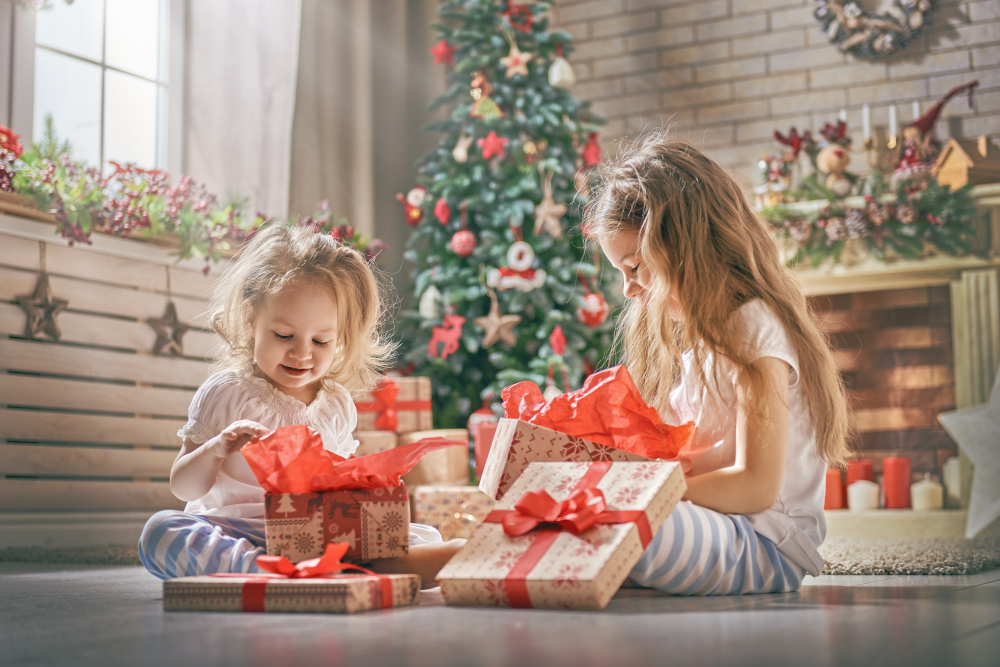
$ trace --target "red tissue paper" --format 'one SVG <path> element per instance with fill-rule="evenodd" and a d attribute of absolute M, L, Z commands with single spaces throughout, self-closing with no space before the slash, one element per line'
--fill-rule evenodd
<path fill-rule="evenodd" d="M 337 490 L 370 489 L 399 486 L 403 475 L 411 470 L 426 453 L 449 446 L 467 446 L 467 443 L 443 438 L 427 438 L 414 443 L 358 458 L 346 459 L 324 449 L 320 434 L 304 424 L 279 428 L 265 436 L 244 446 L 241 451 L 261 485 L 267 494 L 311 493 Z"/>
<path fill-rule="evenodd" d="M 590 374 L 581 389 L 554 397 L 551 401 L 546 402 L 537 384 L 527 381 L 504 388 L 501 394 L 507 418 L 519 420 L 651 459 L 674 459 L 690 441 L 695 431 L 695 423 L 690 421 L 677 427 L 664 423 L 654 409 L 646 404 L 624 365 Z"/>

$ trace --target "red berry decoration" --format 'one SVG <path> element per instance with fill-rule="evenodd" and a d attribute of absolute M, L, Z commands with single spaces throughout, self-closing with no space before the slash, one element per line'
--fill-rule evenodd
<path fill-rule="evenodd" d="M 442 196 L 436 203 L 434 210 L 434 215 L 442 225 L 446 225 L 449 222 L 451 213 L 450 208 L 445 199 Z"/>
<path fill-rule="evenodd" d="M 477 243 L 475 235 L 466 228 L 455 233 L 451 240 L 451 249 L 458 255 L 462 257 L 469 257 L 475 250 Z"/>
<path fill-rule="evenodd" d="M 607 318 L 609 313 L 609 307 L 603 295 L 597 292 L 592 292 L 584 296 L 584 304 L 576 309 L 576 314 L 578 319 L 587 326 L 594 327 L 598 326 L 604 322 Z"/>

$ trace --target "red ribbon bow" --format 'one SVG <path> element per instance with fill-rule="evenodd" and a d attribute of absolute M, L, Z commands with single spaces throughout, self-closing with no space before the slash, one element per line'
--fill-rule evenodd
<path fill-rule="evenodd" d="M 294 564 L 286 557 L 262 555 L 257 557 L 256 562 L 259 568 L 267 572 L 256 574 L 232 573 L 217 573 L 208 576 L 221 577 L 238 577 L 250 579 L 244 584 L 242 595 L 242 611 L 265 611 L 265 595 L 267 582 L 277 579 L 320 578 L 336 579 L 344 575 L 333 574 L 347 570 L 355 570 L 378 578 L 380 595 L 373 593 L 373 597 L 379 598 L 379 608 L 387 608 L 393 606 L 392 580 L 360 566 L 348 563 L 342 563 L 341 559 L 350 547 L 347 543 L 328 543 L 322 557 L 307 560 Z"/>
<path fill-rule="evenodd" d="M 399 385 L 393 380 L 387 379 L 382 381 L 372 393 L 374 400 L 379 403 L 381 408 L 381 413 L 374 423 L 377 430 L 397 431 L 398 425 L 398 418 L 396 406 L 396 401 L 399 390 Z"/>
<path fill-rule="evenodd" d="M 606 503 L 602 491 L 595 487 L 580 490 L 561 502 L 555 500 L 545 491 L 527 491 L 515 505 L 515 509 L 505 514 L 502 520 L 504 531 L 508 536 L 519 536 L 529 532 L 544 523 L 555 524 L 574 535 L 578 535 L 598 523 L 600 515 L 606 511 Z"/>

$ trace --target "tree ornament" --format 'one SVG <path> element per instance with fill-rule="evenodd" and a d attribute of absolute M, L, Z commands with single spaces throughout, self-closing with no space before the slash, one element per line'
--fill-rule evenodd
<path fill-rule="evenodd" d="M 468 257 L 472 255 L 475 250 L 477 243 L 475 235 L 467 229 L 463 229 L 454 234 L 450 242 L 451 249 L 458 255 L 462 257 Z"/>
<path fill-rule="evenodd" d="M 467 423 L 467 428 L 470 433 L 474 434 L 478 426 L 485 424 L 497 424 L 499 420 L 495 414 L 489 406 L 493 396 L 491 391 L 488 396 L 484 398 L 482 406 L 471 414 Z"/>
<path fill-rule="evenodd" d="M 54 297 L 49 281 L 49 277 L 44 268 L 44 243 L 40 242 L 42 257 L 42 270 L 39 276 L 33 294 L 16 297 L 17 303 L 26 314 L 27 318 L 24 336 L 30 339 L 37 339 L 42 333 L 53 340 L 60 340 L 61 334 L 56 318 L 68 305 L 68 301 Z"/>
<path fill-rule="evenodd" d="M 852 182 L 847 176 L 847 168 L 851 159 L 846 145 L 850 143 L 850 139 L 846 135 L 847 124 L 841 120 L 835 126 L 827 122 L 821 132 L 829 143 L 821 148 L 816 155 L 816 164 L 818 171 L 828 174 L 824 186 L 839 197 L 846 197 L 852 189 Z"/>
<path fill-rule="evenodd" d="M 447 41 L 443 39 L 428 51 L 434 56 L 435 64 L 446 63 L 450 65 L 455 65 L 454 57 L 455 49 L 449 45 Z"/>
<path fill-rule="evenodd" d="M 508 4 L 508 9 L 501 14 L 506 18 L 509 25 L 515 29 L 524 32 L 530 32 L 533 21 L 532 11 L 529 6 L 523 5 Z"/>
<path fill-rule="evenodd" d="M 183 356 L 183 336 L 191 327 L 179 321 L 175 305 L 172 300 L 167 303 L 163 316 L 159 318 L 147 318 L 146 322 L 156 333 L 156 338 L 152 350 L 153 354 L 159 356 Z"/>
<path fill-rule="evenodd" d="M 521 239 L 521 227 L 512 225 L 512 231 L 515 237 L 515 243 L 511 245 L 507 253 L 508 267 L 490 269 L 487 274 L 487 285 L 502 291 L 513 288 L 527 292 L 545 285 L 546 273 L 543 269 L 531 269 L 535 256 L 532 247 Z"/>
<path fill-rule="evenodd" d="M 451 212 L 449 207 L 445 198 L 441 197 L 437 202 L 434 209 L 434 215 L 442 225 L 447 225 L 450 219 Z"/>
<path fill-rule="evenodd" d="M 418 311 L 421 317 L 425 319 L 437 319 L 439 316 L 439 305 L 442 300 L 442 294 L 435 285 L 431 284 L 424 291 L 420 298 L 418 306 Z"/>
<path fill-rule="evenodd" d="M 487 137 L 478 140 L 477 144 L 482 150 L 482 156 L 484 161 L 496 156 L 502 159 L 506 156 L 505 149 L 508 143 L 508 139 L 497 135 L 495 131 L 490 131 Z"/>
<path fill-rule="evenodd" d="M 458 350 L 463 324 L 467 321 L 465 317 L 452 314 L 445 314 L 441 327 L 432 327 L 432 335 L 428 345 L 428 357 L 439 357 L 443 360 Z M 444 344 L 439 352 L 438 344 Z"/>
<path fill-rule="evenodd" d="M 475 318 L 474 323 L 485 331 L 482 343 L 483 348 L 491 347 L 497 340 L 501 340 L 513 347 L 518 342 L 512 328 L 523 319 L 520 315 L 500 315 L 498 300 L 493 289 L 487 289 L 492 303 L 487 316 Z"/>
<path fill-rule="evenodd" d="M 533 54 L 529 52 L 521 52 L 518 47 L 515 39 L 508 28 L 504 27 L 504 35 L 509 43 L 510 51 L 508 56 L 500 58 L 501 65 L 506 69 L 505 78 L 511 78 L 517 74 L 527 77 L 529 73 L 527 67 L 527 63 L 533 58 Z"/>
<path fill-rule="evenodd" d="M 904 179 L 928 176 L 933 168 L 940 150 L 940 144 L 933 138 L 933 128 L 945 104 L 961 92 L 967 92 L 969 109 L 973 109 L 973 94 L 980 81 L 976 80 L 971 82 L 953 87 L 934 105 L 918 118 L 906 125 L 902 131 L 902 142 L 895 170 L 891 179 L 894 185 Z"/>
<path fill-rule="evenodd" d="M 562 45 L 556 47 L 556 57 L 552 62 L 548 71 L 548 79 L 551 86 L 562 89 L 568 89 L 576 84 L 575 72 L 569 62 L 563 56 Z"/>
<path fill-rule="evenodd" d="M 560 367 L 562 375 L 564 390 L 569 393 L 570 389 L 568 375 L 563 357 L 566 349 L 566 339 L 564 334 L 560 325 L 557 325 L 548 339 L 553 352 L 553 357 L 549 360 L 548 374 L 546 384 L 546 388 L 543 394 L 546 402 L 550 402 L 553 398 L 562 394 L 562 393 L 556 385 L 554 379 L 556 365 Z"/>
<path fill-rule="evenodd" d="M 397 193 L 396 198 L 404 207 L 404 216 L 407 223 L 412 226 L 418 225 L 422 220 L 424 216 L 424 211 L 422 207 L 427 197 L 427 190 L 422 186 L 416 186 L 409 191 L 405 196 L 401 193 Z"/>
<path fill-rule="evenodd" d="M 582 274 L 579 274 L 579 278 L 584 287 L 586 293 L 583 298 L 583 304 L 577 307 L 576 312 L 577 319 L 588 327 L 596 327 L 602 324 L 608 317 L 610 309 L 605 298 L 597 288 L 595 278 L 593 288 Z"/>
<path fill-rule="evenodd" d="M 475 101 L 470 111 L 470 116 L 482 118 L 486 120 L 505 117 L 506 114 L 501 110 L 497 104 L 489 95 L 492 91 L 492 86 L 484 75 L 479 72 L 474 73 L 471 85 L 472 89 L 470 93 Z"/>
<path fill-rule="evenodd" d="M 452 155 L 454 160 L 459 163 L 465 163 L 468 159 L 468 150 L 475 137 L 466 135 L 463 132 L 459 137 L 452 151 Z"/>
<path fill-rule="evenodd" d="M 886 13 L 876 14 L 866 12 L 856 0 L 845 2 L 841 0 L 816 0 L 813 14 L 820 23 L 829 40 L 843 52 L 850 53 L 856 57 L 868 59 L 885 56 L 904 48 L 921 35 L 936 7 L 934 0 L 895 0 Z"/>
<path fill-rule="evenodd" d="M 549 171 L 543 175 L 543 199 L 535 208 L 535 225 L 533 231 L 536 237 L 543 230 L 554 238 L 560 238 L 562 234 L 561 218 L 568 210 L 564 204 L 556 204 L 553 198 L 551 183 L 554 171 Z"/>
<path fill-rule="evenodd" d="M 600 162 L 601 156 L 601 151 L 598 142 L 598 132 L 591 132 L 588 136 L 588 142 L 583 152 L 584 166 L 588 169 L 595 166 Z"/>

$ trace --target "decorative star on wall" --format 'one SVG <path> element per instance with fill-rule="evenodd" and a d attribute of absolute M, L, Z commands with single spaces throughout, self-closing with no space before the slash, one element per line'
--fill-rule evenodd
<path fill-rule="evenodd" d="M 491 346 L 498 340 L 502 340 L 512 346 L 516 345 L 517 339 L 513 327 L 523 319 L 518 315 L 500 315 L 499 307 L 495 292 L 491 289 L 489 293 L 491 300 L 491 307 L 487 316 L 474 319 L 475 324 L 484 329 L 484 335 L 482 343 L 483 349 Z"/>
<path fill-rule="evenodd" d="M 961 450 L 965 452 L 974 465 L 971 499 L 965 537 L 973 537 L 1000 517 L 1000 374 L 998 374 L 988 401 L 984 404 L 937 415 L 939 421 Z"/>
<path fill-rule="evenodd" d="M 61 333 L 56 318 L 68 305 L 68 301 L 54 298 L 47 274 L 43 272 L 39 276 L 33 295 L 17 296 L 16 300 L 27 316 L 27 321 L 25 329 L 25 337 L 33 339 L 37 338 L 39 334 L 44 334 L 54 340 L 60 340 Z"/>
<path fill-rule="evenodd" d="M 147 324 L 154 329 L 157 335 L 152 351 L 154 355 L 164 355 L 183 356 L 183 344 L 182 339 L 184 335 L 192 327 L 179 321 L 175 305 L 172 301 L 169 301 L 162 317 L 158 318 L 147 318 Z"/>

